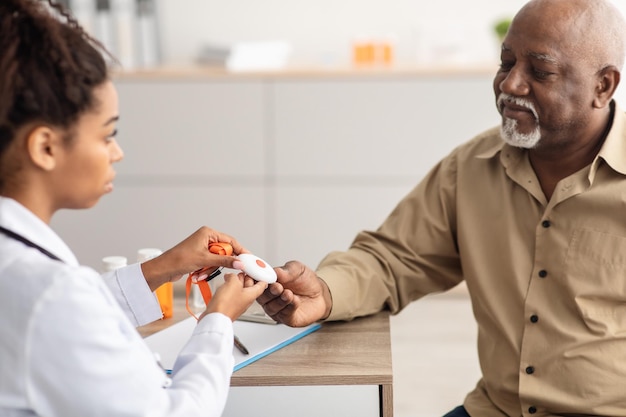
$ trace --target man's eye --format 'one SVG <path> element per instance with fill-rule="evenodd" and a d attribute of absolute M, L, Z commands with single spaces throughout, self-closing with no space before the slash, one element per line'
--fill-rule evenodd
<path fill-rule="evenodd" d="M 513 64 L 508 62 L 501 62 L 499 66 L 500 71 L 509 71 L 513 66 Z"/>
<path fill-rule="evenodd" d="M 537 79 L 544 79 L 550 76 L 552 73 L 549 72 L 536 69 L 532 71 Z"/>

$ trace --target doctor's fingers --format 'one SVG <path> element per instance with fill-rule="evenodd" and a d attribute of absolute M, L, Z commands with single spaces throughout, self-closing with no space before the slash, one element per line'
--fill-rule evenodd
<path fill-rule="evenodd" d="M 217 243 L 225 243 L 229 244 L 232 248 L 234 254 L 248 253 L 249 251 L 242 245 L 233 237 L 225 233 L 214 230 L 207 227 L 204 231 L 208 234 L 208 244 Z"/>

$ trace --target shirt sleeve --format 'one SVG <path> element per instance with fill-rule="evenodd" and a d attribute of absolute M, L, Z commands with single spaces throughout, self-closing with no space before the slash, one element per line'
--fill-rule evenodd
<path fill-rule="evenodd" d="M 61 275 L 44 293 L 32 318 L 27 340 L 26 383 L 30 406 L 36 415 L 56 416 L 166 416 L 170 417 L 219 416 L 224 409 L 233 368 L 233 336 L 232 323 L 228 317 L 218 313 L 208 315 L 200 321 L 181 353 L 171 380 L 158 365 L 152 353 L 123 313 L 97 274 L 92 271 Z"/>
<path fill-rule="evenodd" d="M 128 318 L 136 327 L 141 326 L 162 318 L 162 311 L 155 295 L 150 289 L 143 274 L 139 262 L 104 274 L 102 276 L 109 289 Z"/>
<path fill-rule="evenodd" d="M 374 313 L 386 309 L 395 314 L 411 302 L 427 294 L 444 291 L 457 285 L 463 279 L 456 241 L 456 159 L 453 154 L 434 167 L 424 179 L 406 196 L 399 203 L 376 231 L 364 231 L 358 234 L 348 250 L 343 252 L 332 252 L 323 259 L 315 272 L 328 284 L 333 300 L 333 306 L 328 320 L 343 320 Z"/>

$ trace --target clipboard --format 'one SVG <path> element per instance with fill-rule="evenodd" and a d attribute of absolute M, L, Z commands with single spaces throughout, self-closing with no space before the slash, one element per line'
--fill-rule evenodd
<path fill-rule="evenodd" d="M 272 324 L 278 324 L 270 316 L 266 314 L 262 307 L 256 301 L 237 319 L 240 321 L 249 321 L 261 323 Z"/>
<path fill-rule="evenodd" d="M 315 323 L 305 327 L 290 327 L 283 324 L 269 324 L 237 320 L 233 324 L 234 332 L 249 351 L 247 356 L 233 346 L 233 354 L 235 362 L 233 371 L 236 371 L 292 343 L 321 328 L 321 324 Z M 172 369 L 177 356 L 189 339 L 197 323 L 194 317 L 190 317 L 161 331 L 144 338 L 145 342 L 152 351 L 160 356 L 162 366 L 168 370 Z"/>

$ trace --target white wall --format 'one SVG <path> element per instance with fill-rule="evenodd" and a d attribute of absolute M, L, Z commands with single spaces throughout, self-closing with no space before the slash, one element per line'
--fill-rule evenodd
<path fill-rule="evenodd" d="M 159 19 L 161 52 L 164 63 L 172 65 L 187 64 L 194 61 L 202 45 L 208 42 L 227 44 L 244 41 L 283 40 L 290 42 L 293 48 L 290 61 L 291 65 L 338 66 L 349 63 L 351 43 L 356 36 L 383 36 L 393 33 L 396 37 L 396 62 L 401 65 L 427 64 L 434 61 L 475 62 L 492 62 L 498 59 L 498 44 L 491 28 L 497 19 L 514 15 L 527 0 L 443 0 L 426 2 L 418 0 L 234 0 L 227 1 L 208 0 L 156 0 Z M 626 105 L 626 86 L 621 86 L 617 94 L 618 100 Z M 619 10 L 626 15 L 626 0 L 612 0 Z"/>
<path fill-rule="evenodd" d="M 158 0 L 163 57 L 167 63 L 182 63 L 192 61 L 202 44 L 209 41 L 229 44 L 240 41 L 281 39 L 289 41 L 293 45 L 292 61 L 297 64 L 341 64 L 349 61 L 351 40 L 358 35 L 382 36 L 391 33 L 396 34 L 398 61 L 408 63 L 429 58 L 431 49 L 438 47 L 457 47 L 463 50 L 463 59 L 484 61 L 496 59 L 497 44 L 492 28 L 494 21 L 505 16 L 512 16 L 525 0 L 443 0 L 426 2 L 417 0 L 234 0 L 227 1 L 207 0 Z"/>
<path fill-rule="evenodd" d="M 623 72 L 621 85 L 619 86 L 615 96 L 617 100 L 621 105 L 622 109 L 626 108 L 626 73 Z M 626 0 L 614 0 L 612 1 L 621 12 L 626 17 Z"/>

